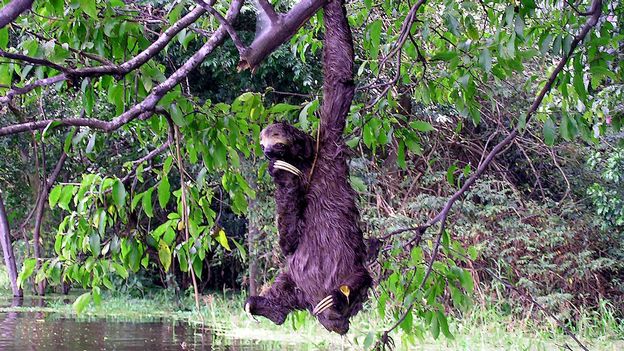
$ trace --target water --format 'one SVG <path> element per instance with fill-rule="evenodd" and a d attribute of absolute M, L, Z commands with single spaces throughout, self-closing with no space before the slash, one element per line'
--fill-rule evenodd
<path fill-rule="evenodd" d="M 195 328 L 183 322 L 159 319 L 155 320 L 131 322 L 91 318 L 67 318 L 52 312 L 46 312 L 44 307 L 40 312 L 0 312 L 0 351 L 24 350 L 43 351 L 67 351 L 130 350 L 164 351 L 173 350 L 245 350 L 268 349 L 271 347 L 249 341 L 229 340 L 213 335 L 210 330 Z M 30 300 L 22 301 L 22 307 L 41 307 L 45 304 L 44 300 Z M 19 306 L 21 302 L 2 299 L 0 303 L 0 307 Z"/>

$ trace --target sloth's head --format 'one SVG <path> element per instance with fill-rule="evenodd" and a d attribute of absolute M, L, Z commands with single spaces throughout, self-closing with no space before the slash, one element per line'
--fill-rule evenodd
<path fill-rule="evenodd" d="M 260 134 L 260 142 L 263 152 L 268 159 L 275 160 L 283 160 L 289 162 L 301 163 L 312 162 L 314 155 L 314 139 L 304 132 L 286 123 L 276 123 L 268 126 L 263 129 Z"/>

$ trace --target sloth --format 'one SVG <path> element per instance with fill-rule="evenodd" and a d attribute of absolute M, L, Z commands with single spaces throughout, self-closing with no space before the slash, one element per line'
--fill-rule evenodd
<path fill-rule="evenodd" d="M 286 264 L 269 289 L 261 296 L 250 296 L 245 304 L 246 313 L 265 317 L 280 325 L 292 310 L 309 310 L 327 330 L 343 335 L 349 330 L 349 318 L 359 312 L 373 281 L 366 267 L 366 250 L 359 224 L 360 217 L 355 201 L 356 195 L 348 182 L 348 169 L 344 142 L 332 142 L 322 134 L 316 155 L 316 142 L 311 136 L 286 123 L 278 123 L 267 126 L 260 134 L 260 144 L 269 162 L 269 172 L 276 185 L 275 201 L 278 220 L 279 244 L 286 258 Z"/>

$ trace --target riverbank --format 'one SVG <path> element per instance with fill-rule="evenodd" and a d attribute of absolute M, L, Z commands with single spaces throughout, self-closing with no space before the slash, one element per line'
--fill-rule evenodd
<path fill-rule="evenodd" d="M 367 340 L 389 325 L 389 321 L 379 321 L 371 310 L 365 310 L 353 319 L 350 333 L 344 338 L 327 332 L 305 312 L 291 314 L 284 325 L 276 326 L 263 319 L 252 320 L 242 310 L 244 296 L 218 293 L 201 296 L 201 308 L 197 311 L 191 297 L 179 299 L 171 294 L 160 292 L 138 297 L 133 297 L 117 294 L 105 295 L 100 305 L 87 307 L 83 313 L 77 316 L 71 304 L 77 295 L 53 295 L 41 300 L 30 297 L 25 305 L 12 307 L 5 303 L 0 309 L 0 313 L 38 313 L 40 323 L 45 323 L 46 319 L 64 318 L 82 322 L 98 320 L 113 323 L 141 323 L 158 321 L 169 323 L 184 323 L 197 329 L 209 332 L 212 337 L 211 344 L 230 345 L 233 340 L 242 341 L 253 349 L 271 349 L 275 347 L 302 350 L 311 349 L 334 349 L 339 346 L 348 349 L 362 349 Z M 434 340 L 428 332 L 423 338 L 410 341 L 400 334 L 395 334 L 394 339 L 399 349 L 430 350 L 548 350 L 565 348 L 565 344 L 577 350 L 575 342 L 567 336 L 551 321 L 545 318 L 538 321 L 527 319 L 520 320 L 501 314 L 494 308 L 475 307 L 460 319 L 451 319 L 450 329 L 455 338 Z M 592 350 L 614 351 L 624 349 L 624 326 L 615 319 L 606 306 L 603 310 L 592 314 L 586 313 L 575 331 L 580 340 Z"/>

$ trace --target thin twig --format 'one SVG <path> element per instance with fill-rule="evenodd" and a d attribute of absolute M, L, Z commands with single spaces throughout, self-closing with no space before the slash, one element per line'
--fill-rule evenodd
<path fill-rule="evenodd" d="M 202 7 L 216 18 L 221 25 L 226 29 L 228 33 L 235 45 L 240 54 L 242 55 L 246 49 L 245 45 L 242 42 L 237 33 L 229 21 L 223 17 L 221 13 L 213 8 L 215 0 L 211 0 L 207 3 L 202 0 L 194 0 L 198 5 Z"/>
<path fill-rule="evenodd" d="M 190 238 L 189 231 L 188 208 L 187 200 L 186 195 L 186 187 L 184 175 L 185 172 L 181 156 L 180 147 L 180 135 L 179 128 L 175 124 L 174 131 L 175 137 L 176 157 L 179 171 L 180 175 L 181 191 L 182 215 L 182 220 L 184 224 L 185 240 L 188 245 Z M 199 301 L 199 292 L 193 265 L 189 263 L 189 270 L 192 280 L 194 291 L 195 302 L 198 313 L 200 308 Z"/>

